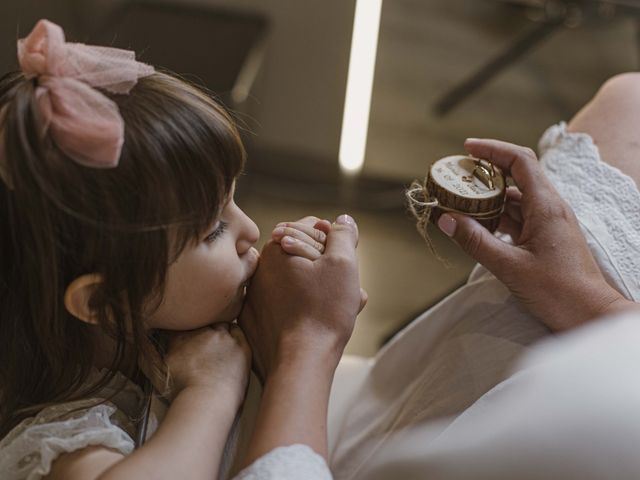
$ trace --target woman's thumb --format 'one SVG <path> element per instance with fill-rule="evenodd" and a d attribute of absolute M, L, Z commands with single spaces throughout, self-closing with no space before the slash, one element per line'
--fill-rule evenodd
<path fill-rule="evenodd" d="M 498 239 L 477 221 L 465 215 L 444 213 L 440 217 L 437 222 L 439 229 L 454 240 L 467 254 L 480 263 L 497 276 L 501 266 L 506 262 L 510 262 L 510 252 L 513 247 Z"/>

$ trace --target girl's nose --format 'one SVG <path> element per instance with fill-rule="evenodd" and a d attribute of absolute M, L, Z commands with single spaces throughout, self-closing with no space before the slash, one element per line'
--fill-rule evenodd
<path fill-rule="evenodd" d="M 251 248 L 258 241 L 260 233 L 259 229 L 253 220 L 249 217 L 242 211 L 243 220 L 242 229 L 238 238 L 237 249 L 239 254 L 243 254 Z"/>

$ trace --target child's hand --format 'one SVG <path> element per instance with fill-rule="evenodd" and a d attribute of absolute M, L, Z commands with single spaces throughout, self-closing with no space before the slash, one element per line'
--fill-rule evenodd
<path fill-rule="evenodd" d="M 309 216 L 301 219 L 295 222 L 284 222 L 277 224 L 272 233 L 272 239 L 277 243 L 279 243 L 284 251 L 289 254 L 306 258 L 310 260 L 316 260 L 321 256 L 325 249 L 326 237 L 331 229 L 331 223 L 327 220 L 322 220 L 316 217 Z"/>
<path fill-rule="evenodd" d="M 171 400 L 181 391 L 188 388 L 210 389 L 216 397 L 224 396 L 237 407 L 241 405 L 245 394 L 251 362 L 251 352 L 244 335 L 236 324 L 219 323 L 211 326 L 185 332 L 172 332 L 169 342 L 169 348 L 165 360 L 170 376 L 170 392 L 169 396 Z"/>

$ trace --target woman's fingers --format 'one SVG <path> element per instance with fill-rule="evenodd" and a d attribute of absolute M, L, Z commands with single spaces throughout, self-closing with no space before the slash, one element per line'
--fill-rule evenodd
<path fill-rule="evenodd" d="M 516 221 L 508 215 L 503 215 L 500 219 L 500 223 L 497 230 L 500 232 L 507 234 L 511 237 L 515 244 L 519 244 L 520 237 L 522 230 L 522 224 Z"/>
<path fill-rule="evenodd" d="M 463 145 L 469 154 L 489 161 L 502 169 L 506 174 L 511 176 L 521 191 L 530 198 L 545 198 L 549 183 L 540 166 L 535 152 L 530 148 L 492 139 L 482 139 L 468 138 Z"/>
<path fill-rule="evenodd" d="M 508 187 L 506 193 L 506 200 L 505 204 L 504 209 L 505 214 L 509 216 L 513 220 L 521 225 L 523 222 L 522 208 L 521 206 L 522 198 L 522 194 L 517 187 Z"/>
<path fill-rule="evenodd" d="M 522 193 L 517 187 L 513 186 L 508 186 L 506 192 L 506 197 L 507 201 L 520 202 L 521 202 L 522 198 Z"/>
<path fill-rule="evenodd" d="M 512 220 L 520 224 L 524 223 L 523 222 L 523 218 L 522 211 L 520 203 L 507 201 L 505 205 L 505 214 L 509 216 Z"/>
<path fill-rule="evenodd" d="M 328 234 L 326 245 L 326 249 L 327 253 L 333 253 L 337 255 L 341 252 L 347 252 L 351 255 L 355 255 L 355 249 L 357 248 L 359 239 L 359 230 L 357 224 L 353 218 L 347 214 L 341 214 L 332 225 L 330 234 Z"/>
<path fill-rule="evenodd" d="M 507 267 L 518 263 L 518 249 L 507 244 L 493 235 L 475 219 L 458 213 L 445 213 L 438 219 L 438 227 L 451 238 L 469 255 L 488 269 L 497 276 Z"/>

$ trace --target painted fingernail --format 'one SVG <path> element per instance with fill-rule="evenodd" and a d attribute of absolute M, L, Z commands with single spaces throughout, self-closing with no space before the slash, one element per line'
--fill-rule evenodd
<path fill-rule="evenodd" d="M 290 246 L 295 244 L 297 240 L 295 238 L 286 236 L 282 239 L 282 242 L 286 245 Z"/>
<path fill-rule="evenodd" d="M 469 137 L 465 140 L 468 141 L 477 141 L 480 139 L 472 137 Z"/>
<path fill-rule="evenodd" d="M 344 215 L 340 215 L 336 220 L 336 224 L 346 224 L 351 225 L 355 224 L 355 223 L 354 219 L 350 216 L 346 214 L 342 214 Z"/>
<path fill-rule="evenodd" d="M 455 233 L 457 225 L 456 221 L 451 215 L 447 214 L 442 214 L 438 220 L 438 226 L 447 236 L 452 237 Z"/>

